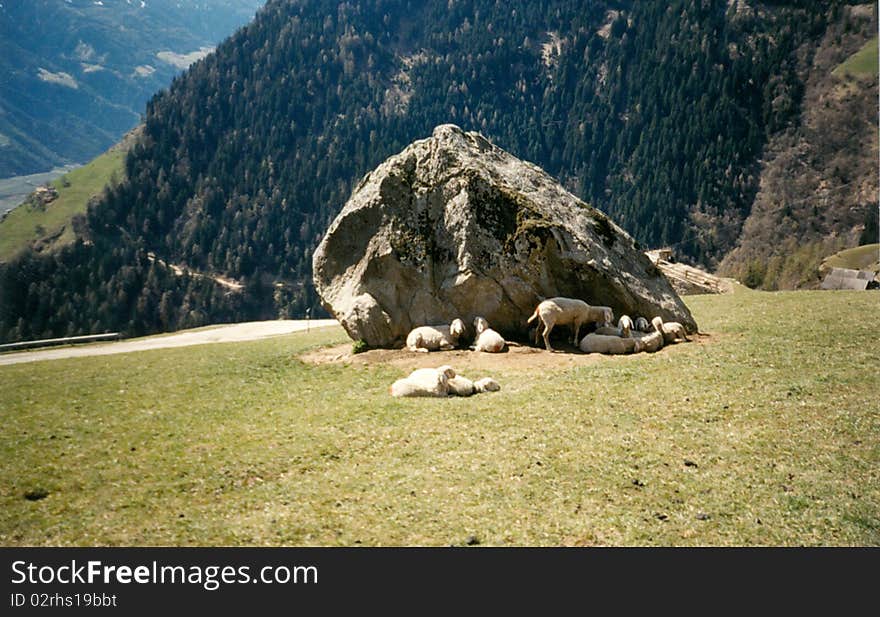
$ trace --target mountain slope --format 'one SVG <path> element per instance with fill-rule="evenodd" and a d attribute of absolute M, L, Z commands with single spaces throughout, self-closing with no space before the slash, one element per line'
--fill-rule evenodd
<path fill-rule="evenodd" d="M 273 0 L 245 27 L 150 102 L 143 138 L 126 160 L 126 180 L 88 212 L 88 239 L 50 258 L 28 255 L 3 269 L 0 336 L 10 338 L 111 328 L 142 332 L 213 321 L 301 314 L 318 305 L 311 284 L 311 254 L 325 228 L 345 202 L 355 181 L 378 163 L 446 121 L 480 132 L 506 150 L 545 168 L 580 197 L 605 211 L 644 245 L 677 244 L 684 258 L 712 267 L 733 245 L 759 188 L 760 157 L 769 139 L 797 123 L 804 87 L 798 68 L 798 51 L 817 46 L 834 15 L 815 3 L 676 0 L 668 3 L 608 1 L 585 4 L 559 0 L 499 3 L 486 0 L 452 2 Z M 150 251 L 165 261 L 246 281 L 245 292 L 235 295 L 159 272 L 159 262 L 145 258 Z"/>
<path fill-rule="evenodd" d="M 251 18 L 262 0 L 111 0 L 5 0 L 0 7 L 0 177 L 34 173 L 68 163 L 84 163 L 109 147 L 138 122 L 146 101 L 192 61 Z"/>
<path fill-rule="evenodd" d="M 841 249 L 877 241 L 878 149 L 878 102 L 877 27 L 876 9 L 862 5 L 840 10 L 816 48 L 802 50 L 801 71 L 805 85 L 804 101 L 798 122 L 769 140 L 761 171 L 760 189 L 735 247 L 721 263 L 721 272 L 739 279 L 754 287 L 769 289 L 819 286 L 819 266 L 823 258 Z"/>
<path fill-rule="evenodd" d="M 107 186 L 118 183 L 124 171 L 125 156 L 139 134 L 137 127 L 124 137 L 121 142 L 88 163 L 73 170 L 31 193 L 26 200 L 17 207 L 0 217 L 0 263 L 7 261 L 30 246 L 36 251 L 55 250 L 74 241 L 77 227 L 81 232 L 88 204 L 100 196 Z"/>

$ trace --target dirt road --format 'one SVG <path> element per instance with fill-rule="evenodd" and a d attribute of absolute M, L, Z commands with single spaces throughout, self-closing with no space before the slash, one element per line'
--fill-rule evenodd
<path fill-rule="evenodd" d="M 167 335 L 88 345 L 79 347 L 67 347 L 0 354 L 0 366 L 28 362 L 88 356 L 105 355 L 213 343 L 246 341 L 287 334 L 308 329 L 338 325 L 337 320 L 327 319 L 325 320 L 279 320 L 242 323 L 218 326 L 213 328 L 192 330 Z"/>

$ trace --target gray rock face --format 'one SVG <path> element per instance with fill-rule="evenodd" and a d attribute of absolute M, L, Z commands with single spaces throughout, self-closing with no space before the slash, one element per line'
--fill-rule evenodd
<path fill-rule="evenodd" d="M 507 339 L 524 340 L 527 335 L 527 320 L 541 299 L 557 296 L 579 298 L 593 305 L 611 306 L 616 314 L 640 315 L 681 322 L 690 331 L 697 331 L 694 319 L 667 281 L 627 234 L 603 214 L 571 195 L 539 167 L 511 156 L 475 132 L 466 133 L 454 125 L 440 125 L 428 139 L 417 141 L 364 177 L 326 233 L 313 258 L 314 284 L 325 308 L 342 323 L 351 338 L 378 348 L 400 346 L 413 326 L 450 323 L 457 316 L 470 326 L 475 316 L 482 316 Z"/>

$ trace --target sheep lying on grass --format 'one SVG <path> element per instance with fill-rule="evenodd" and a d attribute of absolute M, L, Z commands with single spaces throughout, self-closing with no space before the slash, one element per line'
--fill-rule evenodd
<path fill-rule="evenodd" d="M 610 325 L 613 321 L 613 311 L 608 307 L 591 306 L 582 300 L 559 297 L 555 297 L 539 303 L 534 312 L 527 322 L 529 324 L 538 318 L 538 324 L 535 336 L 536 344 L 539 335 L 543 336 L 545 347 L 548 351 L 553 351 L 549 338 L 549 334 L 556 325 L 570 325 L 573 330 L 572 344 L 577 345 L 581 325 L 595 322 L 601 325 Z"/>
<path fill-rule="evenodd" d="M 452 366 L 445 365 L 437 368 L 426 368 L 414 370 L 408 377 L 397 380 L 390 387 L 390 394 L 394 397 L 446 397 L 449 393 L 449 381 L 457 376 Z"/>
<path fill-rule="evenodd" d="M 662 318 L 658 316 L 652 320 L 652 324 L 656 331 L 662 333 L 665 343 L 670 344 L 674 343 L 681 339 L 685 341 L 691 341 L 687 336 L 686 330 L 683 325 L 678 322 L 663 322 Z"/>
<path fill-rule="evenodd" d="M 484 377 L 474 382 L 475 391 L 476 393 L 493 392 L 500 391 L 501 387 L 499 383 L 493 379 L 488 377 Z"/>
<path fill-rule="evenodd" d="M 474 326 L 476 333 L 476 338 L 474 348 L 477 351 L 496 353 L 504 351 L 506 343 L 503 337 L 497 332 L 491 329 L 486 319 L 479 316 L 474 319 Z"/>
<path fill-rule="evenodd" d="M 585 353 L 620 354 L 638 353 L 643 350 L 643 344 L 641 340 L 636 338 L 624 338 L 615 335 L 611 336 L 592 333 L 585 336 L 580 343 L 580 349 Z"/>
<path fill-rule="evenodd" d="M 480 393 L 498 391 L 502 388 L 494 379 L 486 377 L 473 382 L 465 377 L 458 375 L 448 381 L 449 391 L 449 395 L 462 396 L 469 396 Z"/>
<path fill-rule="evenodd" d="M 410 351 L 425 352 L 441 350 L 446 351 L 455 349 L 458 343 L 458 339 L 465 333 L 465 326 L 461 319 L 456 319 L 448 326 L 441 325 L 433 326 L 422 326 L 414 329 L 407 335 L 406 346 Z"/>
<path fill-rule="evenodd" d="M 437 368 L 426 368 L 414 370 L 408 377 L 396 380 L 388 390 L 393 397 L 427 397 L 470 396 L 478 393 L 499 391 L 501 387 L 496 381 L 491 378 L 486 377 L 473 382 L 463 376 L 457 375 L 454 369 L 448 364 Z"/>

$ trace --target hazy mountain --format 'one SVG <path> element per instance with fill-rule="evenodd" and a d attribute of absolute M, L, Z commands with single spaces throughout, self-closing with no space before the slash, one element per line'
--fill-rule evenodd
<path fill-rule="evenodd" d="M 139 121 L 149 98 L 192 62 L 251 19 L 263 0 L 0 0 L 0 178 L 39 172 L 67 163 L 85 163 L 113 144 Z"/>
<path fill-rule="evenodd" d="M 542 166 L 582 199 L 602 209 L 645 246 L 674 245 L 683 259 L 713 268 L 734 246 L 772 167 L 764 157 L 785 148 L 785 135 L 796 135 L 805 118 L 805 92 L 812 92 L 809 67 L 833 30 L 847 31 L 845 48 L 876 32 L 876 11 L 842 2 L 673 0 L 669 2 L 539 0 L 418 2 L 401 0 L 271 0 L 250 25 L 236 33 L 149 103 L 143 136 L 127 157 L 125 179 L 89 209 L 83 240 L 50 256 L 27 253 L 0 271 L 0 337 L 18 338 L 112 329 L 138 333 L 223 321 L 299 314 L 318 307 L 311 283 L 311 252 L 359 178 L 387 157 L 447 121 L 481 133 L 512 154 Z M 245 284 L 241 293 L 211 284 L 208 276 L 179 276 L 163 264 L 185 265 L 195 271 L 226 276 Z M 852 217 L 867 220 L 868 205 L 857 203 Z"/>

